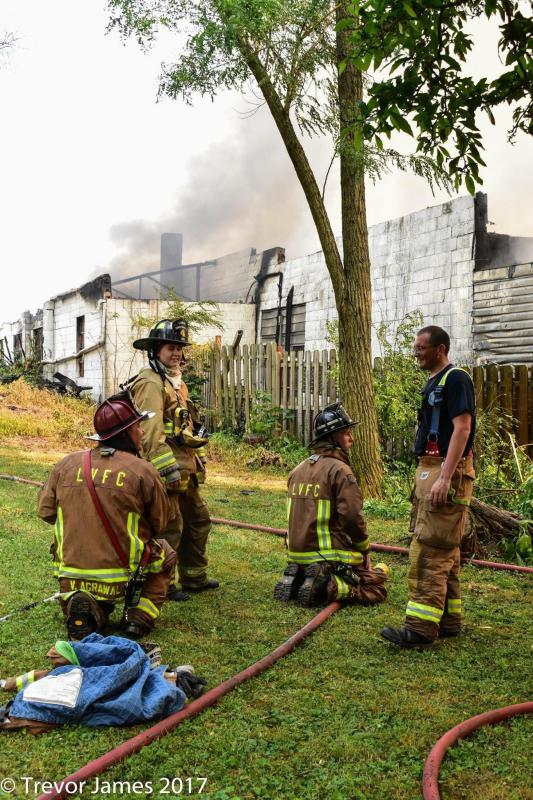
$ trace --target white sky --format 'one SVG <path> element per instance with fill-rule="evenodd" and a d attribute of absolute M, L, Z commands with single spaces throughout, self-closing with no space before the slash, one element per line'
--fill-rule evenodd
<path fill-rule="evenodd" d="M 146 56 L 133 41 L 124 46 L 116 33 L 105 36 L 107 16 L 104 0 L 0 0 L 0 32 L 11 31 L 20 38 L 7 59 L 0 62 L 1 155 L 0 186 L 0 266 L 3 278 L 0 299 L 0 320 L 13 320 L 26 308 L 34 312 L 47 298 L 80 284 L 120 261 L 130 274 L 158 267 L 159 232 L 176 230 L 184 234 L 184 260 L 189 262 L 248 247 L 286 246 L 289 259 L 319 249 L 316 233 L 292 168 L 266 108 L 247 119 L 243 113 L 249 108 L 242 97 L 227 95 L 214 102 L 199 99 L 192 108 L 168 99 L 155 103 L 160 61 L 172 59 L 172 42 L 168 39 Z M 487 126 L 483 191 L 489 194 L 489 218 L 497 224 L 491 230 L 517 235 L 533 235 L 533 148 L 524 135 L 513 148 L 506 141 L 508 114 L 499 113 L 496 127 Z M 389 176 L 366 192 L 369 225 L 444 201 L 447 195 L 433 196 L 423 180 L 404 174 Z M 328 166 L 330 151 L 323 141 L 312 145 L 312 160 L 321 176 Z M 336 180 L 329 179 L 327 198 L 336 233 L 340 232 Z M 491 33 L 480 27 L 477 71 L 487 70 L 486 45 Z"/>

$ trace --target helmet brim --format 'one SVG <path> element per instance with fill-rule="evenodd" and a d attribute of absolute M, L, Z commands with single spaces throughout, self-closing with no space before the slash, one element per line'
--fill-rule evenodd
<path fill-rule="evenodd" d="M 154 417 L 157 412 L 149 411 L 140 412 L 138 416 L 118 431 L 111 432 L 107 434 L 100 434 L 96 433 L 92 435 L 85 436 L 84 439 L 101 442 L 106 441 L 122 433 L 134 425 L 141 422 Z"/>
<path fill-rule="evenodd" d="M 361 423 L 357 421 L 353 421 L 340 427 L 335 428 L 335 430 L 329 432 L 325 432 L 320 436 L 313 439 L 309 442 L 308 447 L 309 448 L 313 447 L 317 444 L 323 441 L 328 437 L 341 430 L 354 427 Z"/>
<path fill-rule="evenodd" d="M 193 345 L 192 343 L 187 341 L 176 341 L 175 339 L 157 338 L 146 337 L 141 339 L 135 340 L 132 345 L 134 349 L 145 351 L 150 350 L 154 345 L 173 344 L 178 344 L 184 347 Z"/>

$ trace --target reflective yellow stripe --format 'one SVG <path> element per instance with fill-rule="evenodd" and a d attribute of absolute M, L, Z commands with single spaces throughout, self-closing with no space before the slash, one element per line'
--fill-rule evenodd
<path fill-rule="evenodd" d="M 54 530 L 56 542 L 56 557 L 59 563 L 61 563 L 63 559 L 63 549 L 64 531 L 63 514 L 61 506 L 58 506 L 57 511 L 57 515 Z"/>
<path fill-rule="evenodd" d="M 179 569 L 180 575 L 190 577 L 192 578 L 197 577 L 204 575 L 206 570 L 205 567 L 183 567 L 180 565 Z"/>
<path fill-rule="evenodd" d="M 453 367 L 449 370 L 448 370 L 440 380 L 438 384 L 440 386 L 444 386 L 446 382 L 448 376 L 451 372 L 456 371 L 461 371 L 470 376 L 467 370 L 464 369 L 459 367 Z"/>
<path fill-rule="evenodd" d="M 175 458 L 172 452 L 168 452 L 155 457 L 150 459 L 152 464 L 159 470 L 171 465 L 177 463 Z"/>
<path fill-rule="evenodd" d="M 349 564 L 357 565 L 363 562 L 363 555 L 357 551 L 350 551 L 334 549 L 320 549 L 320 551 L 310 551 L 300 552 L 288 550 L 287 556 L 289 562 L 304 564 L 314 563 L 319 562 L 325 559 L 329 561 L 338 561 Z"/>
<path fill-rule="evenodd" d="M 129 577 L 129 570 L 123 568 L 117 567 L 113 569 L 81 569 L 59 565 L 58 577 L 63 577 L 76 579 L 81 578 L 87 580 L 100 581 L 106 583 L 117 583 L 127 581 Z"/>
<path fill-rule="evenodd" d="M 287 520 L 291 519 L 290 518 L 291 504 L 291 498 L 289 497 L 288 496 L 286 502 L 286 506 Z"/>
<path fill-rule="evenodd" d="M 453 497 L 453 495 L 450 499 L 453 504 L 457 504 L 463 506 L 469 507 L 470 505 L 470 500 L 468 499 Z"/>
<path fill-rule="evenodd" d="M 170 435 L 174 434 L 174 424 L 171 422 L 165 422 L 164 425 L 164 430 L 165 434 Z"/>
<path fill-rule="evenodd" d="M 35 681 L 35 670 L 32 671 L 16 677 L 16 687 L 18 691 L 20 691 L 30 684 Z"/>
<path fill-rule="evenodd" d="M 438 623 L 440 622 L 443 612 L 441 609 L 427 605 L 410 601 L 407 603 L 406 615 L 409 616 L 419 618 L 428 621 Z"/>
<path fill-rule="evenodd" d="M 140 514 L 136 512 L 128 512 L 127 528 L 130 539 L 130 550 L 129 565 L 132 572 L 136 570 L 143 554 L 145 545 L 139 537 L 138 533 Z"/>
<path fill-rule="evenodd" d="M 146 568 L 146 572 L 156 573 L 160 572 L 162 568 L 165 557 L 165 553 L 166 552 L 162 551 L 160 556 L 149 563 Z"/>
<path fill-rule="evenodd" d="M 159 616 L 159 612 L 156 606 L 148 598 L 142 597 L 141 598 L 137 606 L 131 607 L 137 610 L 142 611 L 155 620 Z"/>
<path fill-rule="evenodd" d="M 318 543 L 320 551 L 331 549 L 331 537 L 329 529 L 330 511 L 330 500 L 326 499 L 318 500 L 317 509 L 317 529 Z"/>
<path fill-rule="evenodd" d="M 206 448 L 207 447 L 203 446 L 199 448 L 198 448 L 196 452 L 199 458 L 201 459 L 205 459 L 207 454 L 206 452 Z"/>
<path fill-rule="evenodd" d="M 369 539 L 368 537 L 362 541 L 358 542 L 353 545 L 355 549 L 361 551 L 361 552 L 365 552 L 368 550 L 369 546 Z"/>
<path fill-rule="evenodd" d="M 461 599 L 447 599 L 447 610 L 449 614 L 461 614 Z"/>
<path fill-rule="evenodd" d="M 345 598 L 349 596 L 350 586 L 344 581 L 335 575 L 334 578 L 337 588 L 337 594 L 335 599 L 340 600 Z"/>

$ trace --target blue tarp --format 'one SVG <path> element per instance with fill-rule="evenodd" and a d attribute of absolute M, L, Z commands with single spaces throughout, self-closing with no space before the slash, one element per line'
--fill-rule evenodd
<path fill-rule="evenodd" d="M 164 666 L 151 670 L 148 656 L 136 642 L 117 636 L 103 637 L 95 632 L 79 642 L 70 642 L 76 653 L 81 666 L 68 665 L 55 668 L 49 675 L 60 675 L 75 669 L 81 669 L 84 675 L 75 708 L 23 701 L 23 690 L 17 694 L 9 710 L 9 716 L 59 724 L 81 724 L 93 727 L 130 725 L 168 716 L 184 707 L 186 698 L 184 692 L 163 678 Z"/>

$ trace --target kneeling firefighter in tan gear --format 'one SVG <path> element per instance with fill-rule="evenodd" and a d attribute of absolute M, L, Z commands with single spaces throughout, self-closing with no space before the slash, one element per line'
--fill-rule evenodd
<path fill-rule="evenodd" d="M 448 334 L 439 326 L 428 326 L 418 332 L 414 345 L 414 354 L 421 368 L 429 371 L 430 376 L 423 390 L 414 450 L 418 457 L 413 502 L 412 527 L 413 537 L 410 549 L 410 563 L 408 575 L 409 594 L 404 627 L 397 628 L 387 627 L 380 632 L 383 637 L 394 644 L 404 648 L 425 647 L 438 638 L 457 636 L 461 628 L 461 600 L 459 576 L 461 555 L 460 548 L 467 510 L 471 500 L 474 477 L 472 447 L 475 431 L 475 389 L 467 372 L 450 364 L 448 357 L 450 342 Z"/>
<path fill-rule="evenodd" d="M 149 412 L 141 413 L 125 400 L 105 400 L 96 411 L 94 419 L 95 435 L 88 438 L 98 441 L 98 448 L 69 454 L 55 466 L 39 496 L 38 513 L 43 520 L 55 526 L 53 550 L 55 575 L 59 580 L 62 606 L 70 639 L 79 640 L 103 627 L 116 602 L 124 598 L 125 606 L 121 629 L 129 638 L 138 638 L 151 630 L 163 604 L 175 566 L 176 556 L 167 542 L 156 538 L 167 524 L 169 504 L 164 487 L 157 471 L 139 456 L 142 433 L 141 422 L 150 416 Z"/>
<path fill-rule="evenodd" d="M 177 601 L 190 599 L 187 592 L 198 592 L 217 588 L 220 583 L 207 577 L 207 564 L 206 547 L 211 524 L 208 508 L 197 487 L 205 481 L 205 448 L 208 438 L 207 431 L 200 421 L 197 409 L 189 399 L 187 387 L 182 378 L 181 367 L 183 348 L 190 344 L 188 340 L 188 326 L 184 320 L 164 320 L 158 321 L 147 337 L 134 341 L 133 347 L 148 352 L 149 365 L 126 384 L 136 404 L 142 410 L 155 410 L 155 416 L 143 426 L 144 434 L 142 443 L 143 455 L 158 471 L 166 486 L 171 506 L 169 522 L 162 535 L 177 552 L 179 578 L 185 592 L 178 589 L 174 580 L 168 592 L 168 599 Z"/>
<path fill-rule="evenodd" d="M 382 564 L 371 567 L 366 523 L 362 513 L 362 498 L 349 462 L 349 450 L 353 443 L 351 428 L 358 423 L 350 419 L 340 403 L 327 407 L 316 415 L 313 425 L 314 437 L 309 446 L 314 453 L 290 473 L 288 481 L 288 566 L 274 589 L 274 598 L 285 601 L 294 600 L 305 606 L 317 605 L 335 600 L 366 605 L 376 604 L 386 599 L 387 593 L 385 586 L 388 570 L 387 566 Z"/>

